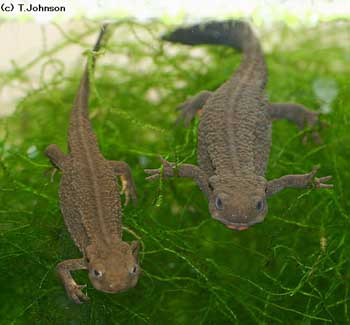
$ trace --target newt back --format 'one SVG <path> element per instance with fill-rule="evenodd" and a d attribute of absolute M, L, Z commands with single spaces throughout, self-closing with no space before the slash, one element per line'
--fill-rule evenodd
<path fill-rule="evenodd" d="M 81 250 L 89 244 L 98 241 L 110 241 L 116 237 L 120 238 L 122 233 L 120 196 L 116 181 L 116 174 L 109 161 L 105 160 L 100 152 L 97 140 L 92 128 L 88 115 L 89 83 L 89 71 L 94 68 L 96 58 L 93 52 L 91 65 L 87 63 L 80 83 L 71 114 L 68 135 L 69 152 L 61 180 L 60 191 L 61 208 L 65 222 L 74 241 Z M 99 50 L 106 28 L 102 28 L 93 50 L 95 53 Z"/>
<path fill-rule="evenodd" d="M 209 98 L 204 105 L 199 127 L 199 138 L 201 144 L 198 151 L 199 161 L 205 165 L 205 170 L 210 174 L 226 175 L 231 174 L 236 176 L 253 174 L 263 176 L 265 172 L 271 145 L 271 122 L 266 108 L 267 104 L 264 91 L 267 80 L 267 69 L 260 44 L 249 25 L 242 21 L 231 20 L 224 22 L 211 22 L 178 29 L 163 38 L 169 41 L 192 45 L 199 44 L 215 44 L 228 46 L 243 52 L 242 61 L 238 69 L 231 78 L 218 88 Z"/>

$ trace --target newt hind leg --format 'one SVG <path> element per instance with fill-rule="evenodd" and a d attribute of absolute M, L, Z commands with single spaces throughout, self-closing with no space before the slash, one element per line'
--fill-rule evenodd
<path fill-rule="evenodd" d="M 315 143 L 319 144 L 323 142 L 316 128 L 319 124 L 322 127 L 327 124 L 319 121 L 319 112 L 312 111 L 303 106 L 303 105 L 291 103 L 271 103 L 268 107 L 268 111 L 272 120 L 285 119 L 295 123 L 299 129 L 299 130 L 303 130 L 307 127 L 312 128 L 311 135 Z M 303 143 L 306 143 L 308 140 L 308 135 L 305 135 L 303 139 Z"/>
<path fill-rule="evenodd" d="M 116 175 L 120 177 L 122 185 L 122 187 L 121 194 L 125 194 L 125 205 L 129 204 L 130 198 L 131 198 L 136 205 L 137 201 L 137 196 L 135 183 L 134 183 L 132 175 L 131 170 L 128 164 L 122 161 L 109 161 L 109 163 L 112 168 L 116 174 Z"/>
<path fill-rule="evenodd" d="M 185 102 L 177 106 L 176 109 L 180 111 L 180 114 L 176 121 L 177 126 L 179 124 L 182 119 L 184 122 L 185 127 L 188 127 L 191 122 L 197 113 L 200 114 L 202 108 L 212 93 L 213 92 L 207 91 L 201 91 L 201 92 L 185 101 Z"/>
<path fill-rule="evenodd" d="M 52 144 L 48 146 L 45 151 L 45 154 L 49 159 L 55 168 L 62 170 L 63 168 L 64 161 L 66 160 L 66 156 L 60 149 L 56 144 Z"/>
<path fill-rule="evenodd" d="M 63 170 L 63 166 L 65 161 L 66 161 L 67 156 L 62 152 L 56 144 L 51 144 L 46 148 L 45 153 L 45 154 L 49 159 L 53 166 L 53 167 L 48 169 L 45 173 L 46 176 L 50 174 L 50 178 L 51 182 L 53 182 L 54 176 L 57 170 Z"/>

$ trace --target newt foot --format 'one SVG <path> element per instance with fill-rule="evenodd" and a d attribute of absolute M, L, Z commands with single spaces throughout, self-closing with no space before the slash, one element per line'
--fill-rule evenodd
<path fill-rule="evenodd" d="M 160 177 L 160 176 L 165 177 L 170 177 L 174 176 L 174 168 L 175 164 L 173 163 L 168 162 L 168 161 L 161 157 L 160 158 L 161 162 L 163 166 L 161 168 L 157 169 L 146 169 L 144 170 L 146 174 L 151 175 L 145 178 L 147 179 L 145 180 L 152 181 Z"/>
<path fill-rule="evenodd" d="M 316 129 L 327 127 L 328 125 L 329 124 L 324 121 L 320 121 L 319 116 L 320 118 L 320 112 L 308 111 L 305 117 L 304 123 L 304 127 L 307 127 L 311 129 L 303 138 L 302 141 L 304 145 L 309 141 L 309 137 L 310 133 L 313 140 L 316 144 L 322 144 L 323 142 L 318 130 Z"/>
<path fill-rule="evenodd" d="M 129 205 L 128 204 L 130 201 L 130 197 L 136 204 L 137 198 L 135 186 L 132 179 L 123 175 L 119 177 L 121 178 L 122 187 L 121 194 L 124 194 L 125 196 L 125 205 Z"/>
<path fill-rule="evenodd" d="M 185 127 L 188 127 L 190 123 L 194 118 L 196 114 L 201 115 L 202 108 L 205 104 L 207 100 L 210 96 L 212 92 L 204 90 L 184 102 L 176 107 L 177 110 L 181 111 L 181 112 L 176 122 L 177 126 L 182 119 L 184 122 Z"/>
<path fill-rule="evenodd" d="M 316 178 L 314 180 L 314 184 L 315 188 L 332 188 L 335 186 L 332 184 L 325 184 L 322 182 L 326 182 L 332 179 L 332 176 L 324 176 L 326 177 Z"/>
<path fill-rule="evenodd" d="M 198 111 L 202 110 L 193 105 L 193 100 L 189 99 L 189 100 L 177 106 L 176 109 L 180 111 L 180 115 L 178 117 L 176 121 L 176 125 L 179 125 L 182 120 L 183 120 L 185 128 L 186 127 L 188 127 L 196 115 Z"/>
<path fill-rule="evenodd" d="M 58 170 L 56 167 L 52 167 L 45 170 L 44 175 L 45 177 L 49 177 L 51 183 L 55 182 L 54 181 L 54 177 Z"/>
<path fill-rule="evenodd" d="M 319 189 L 324 188 L 332 188 L 335 186 L 332 184 L 326 184 L 323 182 L 326 182 L 332 179 L 332 176 L 326 176 L 318 178 L 316 177 L 315 176 L 319 168 L 320 167 L 314 166 L 311 172 L 309 173 L 307 178 L 309 183 L 311 184 L 313 188 Z"/>
<path fill-rule="evenodd" d="M 81 289 L 85 288 L 87 286 L 85 285 L 79 285 L 74 282 L 74 281 L 64 286 L 66 290 L 66 291 L 71 300 L 78 304 L 82 304 L 84 302 L 89 301 L 89 297 L 83 293 Z"/>

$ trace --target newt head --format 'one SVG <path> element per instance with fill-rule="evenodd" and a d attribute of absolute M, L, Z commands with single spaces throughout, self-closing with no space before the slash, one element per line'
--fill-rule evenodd
<path fill-rule="evenodd" d="M 101 247 L 94 244 L 89 245 L 86 250 L 86 260 L 90 281 L 97 290 L 109 293 L 113 293 L 122 292 L 136 285 L 140 274 L 140 269 L 138 263 L 138 256 L 139 244 L 136 240 L 130 244 L 120 241 L 115 244 Z"/>
<path fill-rule="evenodd" d="M 266 189 L 267 183 L 265 179 L 261 176 L 249 177 L 242 177 L 232 176 L 221 178 L 218 176 L 214 176 L 209 179 L 210 184 L 211 194 L 209 198 L 209 209 L 213 218 L 221 222 L 230 229 L 241 231 L 247 229 L 253 225 L 263 221 L 267 213 Z"/>

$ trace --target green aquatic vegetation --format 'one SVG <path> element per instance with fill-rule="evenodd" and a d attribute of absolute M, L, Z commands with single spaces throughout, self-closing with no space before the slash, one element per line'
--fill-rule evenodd
<path fill-rule="evenodd" d="M 159 22 L 140 24 L 126 21 L 115 26 L 114 34 L 99 59 L 92 85 L 90 115 L 103 155 L 110 160 L 126 160 L 132 168 L 140 199 L 138 206 L 124 208 L 125 239 L 140 237 L 143 249 L 140 254 L 143 274 L 136 288 L 124 293 L 113 295 L 102 293 L 93 289 L 84 270 L 74 275 L 79 283 L 86 283 L 91 302 L 83 305 L 75 305 L 69 301 L 55 271 L 56 264 L 64 259 L 79 257 L 78 252 L 68 234 L 59 210 L 58 192 L 59 172 L 52 183 L 46 172 L 51 167 L 43 152 L 47 144 L 54 143 L 66 149 L 68 117 L 82 71 L 84 60 L 71 74 L 53 55 L 72 43 L 78 43 L 88 50 L 91 46 L 84 37 L 97 33 L 97 24 L 87 23 L 84 31 L 62 33 L 66 40 L 54 49 L 42 53 L 30 64 L 1 74 L 0 87 L 13 80 L 29 84 L 28 69 L 33 66 L 44 66 L 40 83 L 23 95 L 14 114 L 0 120 L 0 323 L 79 324 L 141 324 L 145 323 L 162 324 L 293 323 L 315 323 L 350 322 L 349 308 L 350 244 L 349 224 L 350 168 L 350 90 L 349 44 L 350 22 L 325 23 L 312 28 L 301 27 L 291 30 L 282 25 L 272 31 L 261 31 L 269 72 L 268 93 L 271 101 L 294 101 L 316 109 L 328 103 L 332 111 L 322 118 L 330 124 L 321 133 L 325 143 L 301 145 L 302 134 L 290 123 L 282 121 L 274 123 L 272 148 L 267 177 L 274 178 L 291 171 L 303 174 L 319 163 L 322 175 L 334 175 L 335 190 L 301 191 L 297 197 L 295 190 L 287 190 L 270 199 L 268 216 L 264 222 L 244 232 L 233 232 L 210 218 L 206 200 L 193 182 L 178 179 L 147 183 L 143 169 L 159 166 L 159 153 L 172 161 L 195 163 L 196 159 L 196 122 L 187 129 L 173 126 L 176 118 L 175 106 L 202 89 L 214 89 L 230 76 L 240 61 L 240 55 L 230 49 L 212 46 L 193 48 L 161 43 L 157 37 L 168 28 Z M 48 79 L 44 69 L 54 67 L 56 73 Z M 327 88 L 332 99 L 324 97 Z"/>

